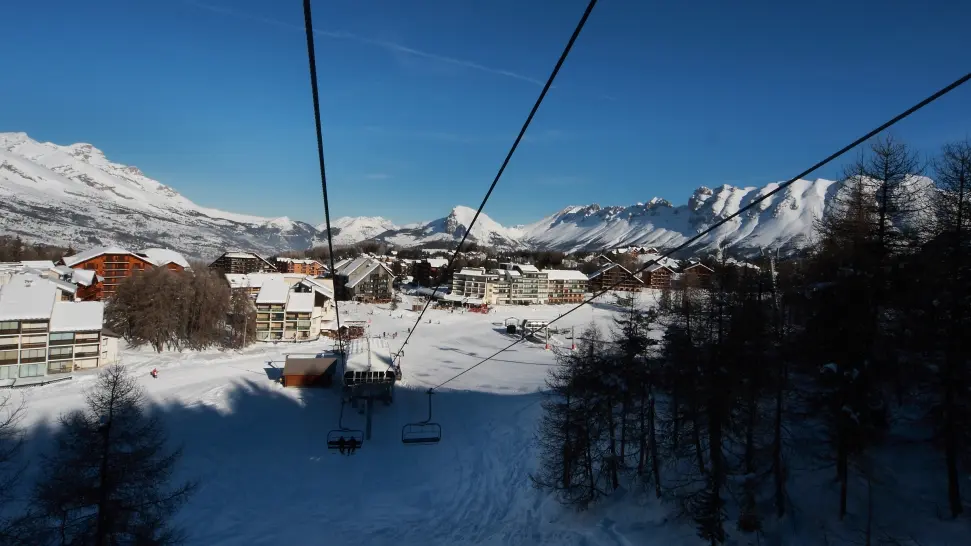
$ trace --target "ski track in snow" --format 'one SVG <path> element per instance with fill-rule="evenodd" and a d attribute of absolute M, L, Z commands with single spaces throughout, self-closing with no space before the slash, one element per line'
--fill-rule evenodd
<path fill-rule="evenodd" d="M 125 349 L 122 362 L 134 373 L 166 425 L 173 442 L 182 444 L 185 452 L 176 475 L 200 480 L 199 490 L 176 518 L 189 532 L 188 544 L 214 546 L 245 544 L 501 545 L 569 545 L 697 544 L 692 533 L 682 533 L 684 541 L 656 534 L 650 525 L 636 523 L 651 511 L 624 519 L 612 514 L 608 521 L 595 509 L 580 516 L 533 488 L 527 476 L 538 458 L 534 438 L 546 373 L 555 356 L 541 344 L 525 343 L 441 388 L 434 397 L 434 420 L 443 426 L 443 441 L 437 446 L 405 446 L 400 443 L 401 426 L 427 417 L 427 387 L 444 381 L 510 342 L 495 324 L 510 316 L 551 319 L 570 308 L 566 306 L 505 307 L 490 315 L 428 311 L 433 323 L 421 325 L 406 348 L 403 362 L 404 382 L 396 391 L 394 405 L 376 404 L 372 438 L 352 457 L 328 452 L 325 433 L 337 427 L 339 403 L 336 391 L 312 389 L 285 389 L 271 380 L 288 352 L 313 353 L 330 347 L 330 340 L 297 345 L 256 345 L 241 351 L 214 351 L 157 354 L 145 349 Z M 82 404 L 82 392 L 94 383 L 95 373 L 86 371 L 70 381 L 16 391 L 28 398 L 29 412 L 24 424 L 31 430 Z M 371 319 L 370 335 L 398 332 L 398 339 L 372 340 L 386 351 L 397 351 L 417 314 L 365 306 L 342 303 L 342 319 Z M 569 315 L 562 322 L 582 328 L 593 319 L 604 325 L 613 312 L 608 305 Z M 344 425 L 363 430 L 365 417 L 347 406 Z M 160 378 L 152 379 L 148 372 L 157 366 Z"/>

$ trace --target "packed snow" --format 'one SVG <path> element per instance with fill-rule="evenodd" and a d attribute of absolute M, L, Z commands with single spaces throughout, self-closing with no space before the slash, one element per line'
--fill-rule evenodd
<path fill-rule="evenodd" d="M 571 306 L 500 307 L 488 314 L 430 309 L 401 356 L 403 379 L 395 390 L 394 404 L 375 406 L 372 437 L 351 457 L 327 451 L 326 433 L 338 426 L 340 402 L 336 391 L 327 389 L 286 389 L 278 381 L 287 354 L 312 355 L 334 348 L 331 340 L 302 343 L 258 344 L 241 351 L 168 352 L 159 354 L 143 349 L 124 349 L 121 362 L 137 377 L 174 441 L 185 449 L 176 477 L 200 479 L 200 488 L 173 521 L 188 530 L 188 545 L 355 544 L 406 546 L 480 544 L 559 546 L 586 545 L 701 546 L 694 527 L 673 518 L 673 508 L 636 489 L 621 490 L 584 513 L 560 506 L 552 497 L 533 488 L 528 477 L 538 459 L 534 441 L 547 373 L 555 363 L 555 352 L 569 350 L 571 326 L 579 329 L 593 322 L 607 329 L 617 310 L 609 302 L 595 302 L 555 323 L 549 351 L 541 341 L 526 341 L 435 391 L 432 417 L 444 430 L 441 444 L 408 448 L 399 441 L 403 425 L 427 418 L 427 389 L 446 381 L 512 342 L 503 325 L 506 319 L 552 320 Z M 817 546 L 839 538 L 826 529 L 836 526 L 832 469 L 793 469 L 807 475 L 790 488 L 799 508 L 781 524 L 789 527 L 780 545 Z M 384 366 L 397 353 L 416 317 L 409 296 L 399 309 L 342 302 L 341 320 L 367 322 L 370 339 L 350 342 L 351 360 L 367 364 L 367 345 L 373 349 L 372 367 Z M 49 437 L 51 425 L 59 414 L 81 406 L 83 391 L 93 385 L 96 371 L 85 371 L 68 381 L 13 391 L 27 401 L 28 457 L 34 457 Z M 899 486 L 900 494 L 879 499 L 881 511 L 910 504 L 906 495 L 925 496 L 938 485 L 927 483 L 921 471 L 941 462 L 924 448 L 900 446 L 891 456 L 912 459 L 912 473 L 881 478 Z M 904 529 L 927 544 L 958 546 L 967 537 L 960 523 L 947 523 L 923 512 L 904 519 Z M 343 425 L 363 430 L 364 415 L 347 408 Z M 732 544 L 770 543 L 732 532 Z M 640 295 L 644 304 L 653 305 L 659 294 L 649 291 Z M 854 497 L 852 512 L 865 514 L 865 503 Z M 154 367 L 160 371 L 156 380 L 149 373 Z"/>

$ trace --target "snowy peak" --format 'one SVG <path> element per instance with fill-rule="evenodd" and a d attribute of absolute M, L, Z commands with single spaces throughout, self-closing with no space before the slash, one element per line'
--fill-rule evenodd
<path fill-rule="evenodd" d="M 476 210 L 466 206 L 455 206 L 446 217 L 431 221 L 405 227 L 384 233 L 378 239 L 400 246 L 414 246 L 433 243 L 442 243 L 447 244 L 461 241 L 472 223 Z M 504 227 L 490 218 L 483 212 L 477 219 L 468 236 L 467 241 L 500 248 L 522 248 L 520 240 L 522 236 L 522 229 Z"/>
<path fill-rule="evenodd" d="M 334 243 L 339 244 L 352 244 L 374 238 L 388 231 L 400 229 L 392 222 L 382 217 L 365 217 L 342 217 L 331 222 L 334 229 Z M 315 228 L 321 233 L 320 242 L 326 241 L 326 223 L 321 223 Z"/>

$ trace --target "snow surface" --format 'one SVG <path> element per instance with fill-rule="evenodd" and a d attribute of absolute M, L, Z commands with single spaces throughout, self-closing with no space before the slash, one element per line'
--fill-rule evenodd
<path fill-rule="evenodd" d="M 59 301 L 54 303 L 50 321 L 50 332 L 98 331 L 102 329 L 104 318 L 104 302 L 63 302 Z"/>
<path fill-rule="evenodd" d="M 159 266 L 173 263 L 184 268 L 190 268 L 188 260 L 181 254 L 171 249 L 159 248 L 148 248 L 141 251 L 141 253 L 147 256 L 150 261 Z"/>
<path fill-rule="evenodd" d="M 311 292 L 312 293 L 289 293 L 286 302 L 285 311 L 289 313 L 310 313 L 313 311 L 315 299 L 315 294 Z"/>
<path fill-rule="evenodd" d="M 0 287 L 0 320 L 14 320 L 47 319 L 51 317 L 52 308 L 56 298 L 57 286 L 46 279 L 32 274 L 14 274 L 8 282 Z"/>
<path fill-rule="evenodd" d="M 200 479 L 200 488 L 172 522 L 187 529 L 189 546 L 268 545 L 272 544 L 410 546 L 441 545 L 638 546 L 702 546 L 693 527 L 671 518 L 673 509 L 636 490 L 621 491 L 583 513 L 558 505 L 549 495 L 533 488 L 528 479 L 539 454 L 534 440 L 547 372 L 554 363 L 554 352 L 537 343 L 525 342 L 435 391 L 433 417 L 443 428 L 443 442 L 432 447 L 405 447 L 400 443 L 401 426 L 427 418 L 427 389 L 450 378 L 511 342 L 502 326 L 504 318 L 551 320 L 571 306 L 500 307 L 487 315 L 430 309 L 402 355 L 403 381 L 396 387 L 393 405 L 376 404 L 372 436 L 351 458 L 326 451 L 326 431 L 337 427 L 340 403 L 335 390 L 285 389 L 277 382 L 286 354 L 314 354 L 334 348 L 330 339 L 305 343 L 258 344 L 241 351 L 169 352 L 123 349 L 122 362 L 134 373 L 174 442 L 185 450 L 175 477 Z M 908 472 L 881 476 L 901 492 L 881 499 L 880 510 L 899 508 L 897 522 L 924 544 L 947 546 L 966 544 L 966 524 L 943 521 L 925 509 L 910 508 L 919 497 L 922 505 L 942 485 L 927 477 L 928 468 L 939 475 L 940 455 L 900 445 L 892 457 L 904 458 Z M 742 536 L 729 523 L 730 545 L 781 544 L 799 546 L 849 543 L 831 528 L 857 529 L 867 506 L 854 496 L 847 523 L 835 522 L 836 487 L 830 468 L 812 472 L 789 492 L 802 509 L 785 521 L 792 529 L 780 542 Z M 27 456 L 36 459 L 39 448 L 47 446 L 57 415 L 82 406 L 82 392 L 93 385 L 97 371 L 85 371 L 69 381 L 12 392 L 26 398 Z M 341 319 L 368 322 L 373 364 L 398 350 L 418 313 L 342 301 Z M 601 302 L 564 318 L 557 326 L 580 328 L 594 321 L 605 328 L 617 310 Z M 347 408 L 343 424 L 363 430 L 364 415 Z M 349 349 L 366 357 L 364 340 L 356 340 Z M 555 335 L 553 342 L 558 351 L 571 343 Z M 649 290 L 640 296 L 651 303 L 658 295 Z M 157 366 L 160 376 L 153 380 L 148 372 Z"/>
<path fill-rule="evenodd" d="M 332 222 L 332 226 L 340 231 L 334 236 L 334 244 L 351 244 L 371 239 L 387 231 L 400 229 L 392 221 L 380 217 L 361 216 L 363 217 L 342 217 Z M 326 243 L 326 223 L 322 223 L 315 227 L 322 235 L 321 243 Z"/>
<path fill-rule="evenodd" d="M 286 303 L 291 286 L 281 279 L 269 279 L 263 282 L 256 299 L 256 304 L 282 304 Z"/>

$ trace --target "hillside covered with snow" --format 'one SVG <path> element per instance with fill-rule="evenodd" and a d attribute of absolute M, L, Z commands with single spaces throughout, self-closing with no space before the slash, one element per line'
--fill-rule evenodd
<path fill-rule="evenodd" d="M 230 248 L 271 254 L 288 250 L 299 250 L 326 243 L 325 228 L 285 217 L 269 218 L 232 213 L 196 205 L 172 188 L 145 176 L 138 168 L 110 162 L 101 151 L 89 144 L 59 145 L 34 141 L 23 133 L 0 133 L 0 233 L 19 235 L 26 240 L 82 247 L 107 244 L 135 247 L 169 247 L 193 257 L 210 258 Z M 682 206 L 657 198 L 630 206 L 570 206 L 527 226 L 505 227 L 482 213 L 472 230 L 469 241 L 497 248 L 575 251 L 634 245 L 669 247 L 682 243 L 778 187 L 778 182 L 761 187 L 699 187 Z M 804 246 L 812 237 L 813 221 L 829 207 L 842 184 L 828 180 L 799 180 L 691 245 L 696 252 L 728 248 L 743 253 L 755 253 L 761 248 L 789 250 Z M 335 244 L 345 245 L 373 239 L 398 246 L 447 245 L 463 239 L 476 210 L 457 205 L 447 216 L 431 221 L 399 226 L 382 217 L 342 217 L 334 221 Z"/>
<path fill-rule="evenodd" d="M 27 240 L 82 248 L 97 245 L 118 245 L 126 247 L 161 247 L 172 248 L 192 257 L 211 258 L 231 248 L 273 253 L 283 250 L 307 248 L 319 234 L 313 226 L 286 218 L 267 218 L 232 213 L 196 205 L 172 188 L 145 176 L 138 168 L 111 162 L 94 146 L 82 143 L 65 146 L 34 141 L 24 133 L 0 133 L 0 233 L 18 235 Z"/>

